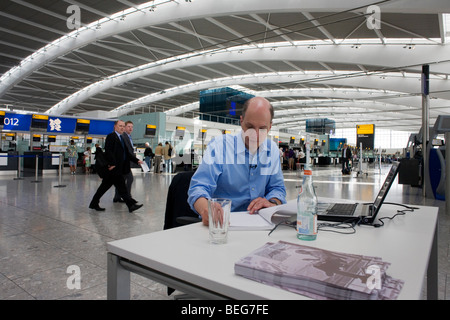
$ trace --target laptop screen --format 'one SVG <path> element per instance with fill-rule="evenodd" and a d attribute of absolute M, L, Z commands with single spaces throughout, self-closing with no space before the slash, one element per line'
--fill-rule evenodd
<path fill-rule="evenodd" d="M 398 162 L 393 162 L 393 163 L 389 172 L 377 196 L 373 204 L 374 207 L 372 212 L 375 216 L 377 214 L 395 178 L 397 174 L 400 163 Z"/>

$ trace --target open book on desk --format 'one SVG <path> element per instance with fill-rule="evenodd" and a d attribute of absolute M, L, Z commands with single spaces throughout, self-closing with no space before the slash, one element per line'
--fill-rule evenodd
<path fill-rule="evenodd" d="M 283 221 L 289 220 L 290 221 L 295 221 L 297 216 L 297 199 L 289 200 L 286 204 L 260 209 L 256 214 L 249 214 L 248 211 L 231 212 L 230 219 L 230 230 L 270 230 L 277 224 Z"/>

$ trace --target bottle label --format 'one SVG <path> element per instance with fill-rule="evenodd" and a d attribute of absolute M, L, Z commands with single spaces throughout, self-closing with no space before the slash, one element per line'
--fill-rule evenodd
<path fill-rule="evenodd" d="M 310 235 L 316 235 L 317 233 L 317 215 L 315 215 L 311 217 L 307 216 L 302 216 L 298 217 L 297 222 L 297 230 L 299 234 Z"/>

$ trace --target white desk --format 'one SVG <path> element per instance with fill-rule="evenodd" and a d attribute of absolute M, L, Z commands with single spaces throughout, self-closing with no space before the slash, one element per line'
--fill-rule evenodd
<path fill-rule="evenodd" d="M 398 216 L 392 220 L 385 220 L 385 225 L 380 228 L 365 226 L 356 227 L 356 234 L 346 235 L 320 231 L 317 240 L 310 242 L 297 240 L 295 230 L 287 227 L 280 227 L 269 236 L 267 231 L 231 231 L 226 245 L 213 245 L 208 243 L 208 228 L 200 223 L 111 242 L 107 243 L 108 257 L 108 284 L 107 293 L 108 299 L 130 299 L 130 272 L 134 272 L 148 277 L 156 281 L 199 298 L 212 299 L 226 298 L 235 299 L 307 299 L 306 297 L 241 277 L 234 274 L 234 262 L 269 241 L 275 242 L 281 240 L 322 248 L 328 250 L 381 257 L 385 261 L 392 262 L 387 271 L 390 276 L 406 281 L 398 299 L 420 299 L 424 278 L 427 274 L 427 291 L 428 299 L 437 300 L 437 219 L 438 207 L 422 207 L 414 212 L 409 212 L 404 216 Z M 394 215 L 402 207 L 384 204 L 378 217 Z"/>

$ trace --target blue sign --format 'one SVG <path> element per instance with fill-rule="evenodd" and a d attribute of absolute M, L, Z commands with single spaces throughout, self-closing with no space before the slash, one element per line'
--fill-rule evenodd
<path fill-rule="evenodd" d="M 107 135 L 112 132 L 114 131 L 114 121 L 100 120 L 90 120 L 89 134 L 96 135 Z"/>
<path fill-rule="evenodd" d="M 61 133 L 66 133 L 73 134 L 75 130 L 76 124 L 76 119 L 74 118 L 52 117 L 49 117 L 47 132 L 56 134 Z"/>
<path fill-rule="evenodd" d="M 54 134 L 74 134 L 76 129 L 77 122 L 77 118 L 67 118 L 55 116 L 49 116 L 48 121 L 47 132 Z M 30 130 L 32 119 L 32 115 L 26 114 L 5 113 L 3 130 L 18 131 L 33 131 L 33 129 Z M 90 120 L 89 134 L 96 135 L 101 135 L 105 136 L 114 131 L 114 121 L 110 120 Z"/>
<path fill-rule="evenodd" d="M 5 116 L 3 130 L 22 131 L 29 131 L 30 129 L 31 122 L 32 116 L 30 115 L 25 114 L 21 114 L 5 113 Z"/>

